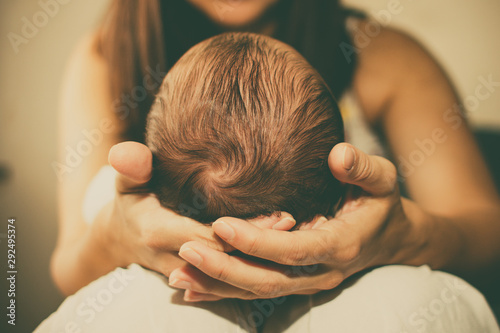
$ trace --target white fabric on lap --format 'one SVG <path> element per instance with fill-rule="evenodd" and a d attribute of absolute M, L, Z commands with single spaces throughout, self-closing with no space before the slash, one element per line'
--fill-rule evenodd
<path fill-rule="evenodd" d="M 450 274 L 430 270 L 427 266 L 418 267 L 402 266 L 388 266 L 377 268 L 335 290 L 311 296 L 291 296 L 277 300 L 263 300 L 249 301 L 227 300 L 215 302 L 204 302 L 193 306 L 182 301 L 181 293 L 167 285 L 165 277 L 136 265 L 132 265 L 127 269 L 118 269 L 93 282 L 65 300 L 58 310 L 43 322 L 34 333 L 86 332 L 256 332 L 254 321 L 268 320 L 262 332 L 311 333 L 335 332 L 344 333 L 412 333 L 416 332 L 443 333 L 500 333 L 498 326 L 490 309 L 483 296 L 466 282 Z"/>
<path fill-rule="evenodd" d="M 356 280 L 341 288 L 311 296 L 292 296 L 273 316 L 266 327 L 265 332 L 278 332 L 297 333 L 308 332 L 321 333 L 325 332 L 358 333 L 366 332 L 375 333 L 469 333 L 473 332 L 492 333 L 500 332 L 494 316 L 482 294 L 470 285 L 458 277 L 438 271 L 433 271 L 427 266 L 416 267 L 395 265 L 381 267 L 366 273 Z"/>
<path fill-rule="evenodd" d="M 135 333 L 140 332 L 153 333 L 176 332 L 188 333 L 211 332 L 215 333 L 228 332 L 234 333 L 251 332 L 247 322 L 239 320 L 244 317 L 240 311 L 244 303 L 237 300 L 225 300 L 211 303 L 191 304 L 183 302 L 181 292 L 168 286 L 166 278 L 159 274 L 145 269 L 133 263 L 126 269 L 119 268 L 93 282 L 65 300 L 57 311 L 40 324 L 35 333 L 89 332 L 96 333 Z"/>

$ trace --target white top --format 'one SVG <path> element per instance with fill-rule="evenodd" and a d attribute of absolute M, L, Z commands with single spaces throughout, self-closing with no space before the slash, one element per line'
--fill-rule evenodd
<path fill-rule="evenodd" d="M 89 184 L 85 194 L 82 208 L 84 220 L 87 224 L 91 224 L 102 208 L 108 203 L 114 199 L 115 193 L 115 180 L 117 172 L 109 165 L 107 165 L 102 167 Z"/>

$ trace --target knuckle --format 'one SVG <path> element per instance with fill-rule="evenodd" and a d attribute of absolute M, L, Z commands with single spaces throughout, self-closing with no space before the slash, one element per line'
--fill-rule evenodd
<path fill-rule="evenodd" d="M 149 228 L 145 230 L 144 229 L 142 237 L 144 244 L 149 248 L 156 251 L 164 248 L 162 239 L 159 237 L 159 233 L 154 230 L 153 228 Z"/>
<path fill-rule="evenodd" d="M 319 284 L 318 288 L 322 290 L 329 290 L 333 289 L 339 285 L 344 279 L 344 275 L 340 272 L 336 272 L 331 276 L 327 279 L 326 279 Z"/>
<path fill-rule="evenodd" d="M 289 252 L 284 254 L 283 257 L 283 262 L 288 265 L 297 265 L 304 261 L 305 257 L 303 253 L 301 253 L 299 246 L 293 246 Z"/>
<path fill-rule="evenodd" d="M 313 262 L 309 263 L 311 264 L 315 264 L 320 263 L 327 262 L 331 256 L 331 254 L 333 249 L 332 242 L 329 236 L 324 234 L 322 236 L 318 238 L 318 241 L 317 246 L 315 250 L 313 258 L 311 258 Z"/>
<path fill-rule="evenodd" d="M 253 300 L 258 298 L 258 297 L 254 292 L 250 291 L 245 291 L 237 298 L 240 298 L 244 300 Z"/>
<path fill-rule="evenodd" d="M 166 256 L 160 255 L 162 256 L 152 256 L 147 258 L 141 265 L 147 268 L 160 273 L 167 277 L 170 277 L 170 274 L 175 270 L 184 266 L 184 260 L 170 256 Z"/>
<path fill-rule="evenodd" d="M 229 246 L 221 241 L 214 238 L 207 237 L 203 236 L 196 236 L 198 237 L 193 237 L 192 241 L 193 240 L 196 241 L 212 249 L 220 251 L 225 251 Z"/>
<path fill-rule="evenodd" d="M 280 284 L 274 282 L 264 281 L 263 282 L 259 284 L 256 288 L 254 292 L 258 297 L 268 298 L 269 297 L 275 297 L 279 296 L 281 291 L 281 287 Z"/>
<path fill-rule="evenodd" d="M 165 263 L 161 263 L 163 264 L 158 264 L 154 265 L 157 267 L 153 267 L 151 268 L 162 274 L 168 278 L 173 271 L 175 269 L 171 267 L 172 266 Z"/>
<path fill-rule="evenodd" d="M 282 260 L 283 263 L 287 265 L 294 265 L 292 266 L 303 264 L 308 260 L 308 256 L 306 251 L 304 251 L 303 247 L 300 243 L 296 242 L 292 242 L 289 249 L 283 253 Z"/>
<path fill-rule="evenodd" d="M 353 180 L 359 182 L 364 182 L 373 178 L 374 170 L 372 166 L 367 158 L 362 158 L 359 162 L 353 172 L 352 175 Z"/>
<path fill-rule="evenodd" d="M 246 252 L 248 254 L 253 255 L 257 254 L 260 247 L 260 242 L 258 237 L 250 237 L 248 241 L 248 246 L 246 247 L 246 251 L 243 252 Z"/>
<path fill-rule="evenodd" d="M 206 224 L 197 223 L 193 225 L 193 232 L 191 236 L 187 241 L 196 241 L 203 244 L 212 249 L 219 251 L 229 252 L 228 250 L 233 248 L 231 246 L 223 241 L 219 238 L 215 237 L 215 235 L 210 226 L 204 225 Z"/>
<path fill-rule="evenodd" d="M 230 272 L 230 268 L 229 270 L 230 265 L 227 265 L 223 264 L 225 265 L 220 265 L 214 275 L 214 277 L 216 280 L 225 281 L 228 279 Z"/>
<path fill-rule="evenodd" d="M 337 261 L 344 264 L 350 263 L 354 261 L 360 256 L 361 250 L 361 242 L 358 238 L 342 248 L 337 252 L 336 257 Z"/>

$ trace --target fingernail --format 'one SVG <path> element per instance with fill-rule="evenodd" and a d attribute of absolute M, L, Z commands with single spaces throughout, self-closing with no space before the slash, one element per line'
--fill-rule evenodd
<path fill-rule="evenodd" d="M 227 241 L 231 241 L 233 240 L 235 236 L 235 232 L 233 228 L 225 222 L 223 221 L 218 221 L 213 223 L 212 227 L 218 236 Z"/>
<path fill-rule="evenodd" d="M 184 294 L 184 301 L 189 302 L 195 302 L 204 301 L 204 297 L 203 295 L 191 292 L 190 293 L 186 292 Z"/>
<path fill-rule="evenodd" d="M 183 289 L 191 289 L 191 283 L 187 281 L 179 279 L 175 279 L 173 280 L 169 280 L 169 285 L 176 288 Z"/>
<path fill-rule="evenodd" d="M 315 221 L 313 227 L 312 225 L 312 229 L 316 229 L 317 228 L 329 220 L 325 217 L 323 216 L 319 218 Z"/>
<path fill-rule="evenodd" d="M 277 230 L 288 230 L 292 228 L 296 224 L 296 220 L 294 218 L 290 217 L 286 217 L 278 222 L 274 225 L 273 225 L 272 229 Z"/>
<path fill-rule="evenodd" d="M 192 248 L 186 247 L 188 248 L 181 248 L 179 252 L 179 255 L 184 259 L 190 263 L 195 266 L 200 266 L 203 260 L 201 256 L 194 250 Z"/>
<path fill-rule="evenodd" d="M 346 146 L 344 150 L 343 165 L 344 168 L 348 171 L 349 171 L 353 168 L 355 160 L 355 153 L 353 149 L 353 148 Z"/>

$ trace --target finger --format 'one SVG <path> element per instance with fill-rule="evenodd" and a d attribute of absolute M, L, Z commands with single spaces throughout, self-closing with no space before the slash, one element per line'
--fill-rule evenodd
<path fill-rule="evenodd" d="M 170 211 L 166 211 L 162 216 L 160 222 L 156 224 L 155 228 L 148 233 L 148 238 L 147 242 L 149 246 L 159 251 L 178 251 L 183 244 L 189 241 L 197 241 L 208 246 L 213 249 L 225 252 L 233 252 L 235 248 L 218 237 L 214 232 L 210 225 L 206 225 L 186 217 L 182 216 Z"/>
<path fill-rule="evenodd" d="M 276 297 L 293 293 L 298 290 L 306 290 L 323 281 L 326 271 L 319 266 L 304 268 L 304 274 L 296 274 L 293 270 L 280 267 L 268 266 L 213 250 L 197 242 L 188 242 L 182 246 L 179 252 L 180 256 L 187 261 L 209 276 L 213 278 L 250 292 L 261 298 Z"/>
<path fill-rule="evenodd" d="M 212 227 L 214 231 L 218 236 L 231 245 L 242 252 L 251 256 L 268 260 L 285 265 L 307 265 L 320 263 L 326 261 L 330 252 L 333 251 L 336 243 L 333 238 L 333 233 L 328 230 L 324 230 L 322 225 L 314 229 L 306 230 L 298 230 L 290 232 L 284 232 L 276 230 L 260 229 L 242 220 L 230 217 L 224 217 L 213 223 Z"/>
<path fill-rule="evenodd" d="M 296 220 L 289 213 L 283 212 L 277 212 L 269 216 L 263 216 L 248 220 L 247 221 L 252 224 L 262 229 L 271 229 L 278 230 L 287 231 L 293 228 L 296 224 Z"/>
<path fill-rule="evenodd" d="M 324 291 L 324 289 L 308 289 L 304 290 L 295 292 L 296 295 L 312 295 L 322 291 Z"/>
<path fill-rule="evenodd" d="M 301 223 L 298 229 L 301 230 L 307 230 L 316 229 L 318 228 L 326 222 L 329 220 L 324 216 L 320 215 L 317 215 L 314 219 L 308 222 L 305 222 Z"/>
<path fill-rule="evenodd" d="M 184 266 L 186 267 L 179 268 L 173 271 L 169 278 L 169 285 L 176 288 L 189 290 L 201 294 L 205 294 L 215 296 L 221 298 L 228 298 L 251 299 L 256 297 L 248 291 L 246 291 L 221 281 L 215 279 L 209 276 L 197 269 L 191 266 Z"/>
<path fill-rule="evenodd" d="M 223 297 L 220 297 L 215 295 L 199 293 L 191 290 L 186 290 L 184 294 L 184 301 L 189 302 L 211 301 L 217 301 L 223 299 Z"/>
<path fill-rule="evenodd" d="M 110 164 L 118 173 L 116 184 L 117 192 L 125 193 L 144 186 L 150 179 L 152 175 L 152 154 L 148 147 L 138 142 L 122 142 L 112 147 L 109 153 L 108 160 Z"/>
<path fill-rule="evenodd" d="M 220 297 L 212 294 L 202 293 L 190 290 L 186 290 L 184 296 L 184 300 L 188 302 L 214 301 L 217 301 L 228 297 Z M 308 290 L 298 291 L 294 293 L 297 295 L 313 295 L 323 290 L 319 289 L 309 289 Z M 247 300 L 251 300 L 260 298 L 256 295 L 252 296 L 254 297 L 248 298 L 244 298 Z M 290 295 L 284 295 L 285 297 Z M 230 297 L 233 298 L 238 298 L 236 297 Z"/>
<path fill-rule="evenodd" d="M 358 186 L 370 194 L 377 196 L 387 195 L 393 193 L 395 189 L 397 177 L 396 168 L 391 162 L 384 158 L 377 156 L 372 156 L 368 155 L 351 145 L 346 143 L 340 143 L 335 146 L 330 153 L 328 161 L 331 171 L 335 178 L 342 182 Z"/>
<path fill-rule="evenodd" d="M 176 288 L 190 290 L 198 295 L 194 301 L 198 301 L 211 300 L 225 298 L 234 298 L 250 300 L 258 298 L 257 295 L 249 291 L 241 289 L 227 283 L 215 279 L 205 274 L 199 270 L 191 266 L 187 266 L 174 270 L 170 276 L 169 281 L 169 285 Z M 312 294 L 321 290 L 319 289 L 309 289 L 297 290 L 296 289 L 295 294 Z M 208 295 L 207 298 L 203 296 Z"/>

